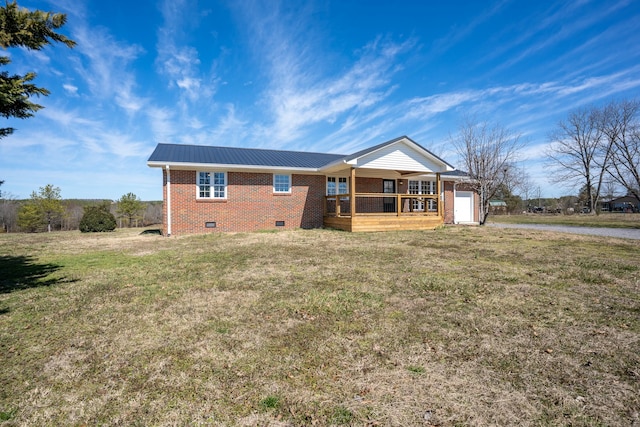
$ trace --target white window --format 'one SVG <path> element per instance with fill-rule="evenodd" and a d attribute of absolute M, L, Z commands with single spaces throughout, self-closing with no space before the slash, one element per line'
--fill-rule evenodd
<path fill-rule="evenodd" d="M 436 183 L 435 181 L 423 181 L 409 180 L 409 194 L 422 195 L 435 195 L 437 190 Z M 425 207 L 425 199 L 413 199 L 413 211 L 424 211 Z M 431 212 L 437 211 L 437 199 L 426 199 L 427 210 Z"/>
<path fill-rule="evenodd" d="M 327 195 L 348 194 L 348 182 L 346 177 L 327 177 Z"/>
<path fill-rule="evenodd" d="M 339 177 L 338 180 L 338 194 L 348 194 L 348 190 L 347 179 L 346 177 Z"/>
<path fill-rule="evenodd" d="M 198 198 L 226 199 L 227 176 L 225 172 L 198 172 L 197 182 L 198 190 Z"/>
<path fill-rule="evenodd" d="M 291 175 L 273 174 L 273 193 L 291 193 Z"/>

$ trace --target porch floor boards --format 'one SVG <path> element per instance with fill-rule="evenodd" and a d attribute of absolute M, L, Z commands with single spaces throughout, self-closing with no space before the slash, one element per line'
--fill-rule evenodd
<path fill-rule="evenodd" d="M 444 218 L 437 216 L 383 216 L 360 216 L 356 215 L 355 218 L 349 217 L 332 217 L 328 216 L 324 217 L 324 227 L 353 232 L 399 231 L 404 230 L 425 230 L 434 229 L 444 224 Z"/>

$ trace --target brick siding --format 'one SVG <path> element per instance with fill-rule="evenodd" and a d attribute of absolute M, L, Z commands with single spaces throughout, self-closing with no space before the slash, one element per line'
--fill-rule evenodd
<path fill-rule="evenodd" d="M 325 192 L 325 176 L 292 174 L 291 194 L 273 194 L 273 173 L 249 173 L 227 172 L 227 200 L 197 199 L 196 171 L 171 170 L 172 235 L 228 231 L 242 232 L 286 228 L 317 228 L 323 226 L 323 199 Z M 163 170 L 163 198 L 167 199 L 166 170 Z M 166 234 L 168 228 L 166 206 L 165 202 L 164 211 L 164 230 Z M 215 222 L 216 228 L 208 228 L 204 225 L 208 222 Z M 276 221 L 284 221 L 284 227 L 276 227 Z"/>

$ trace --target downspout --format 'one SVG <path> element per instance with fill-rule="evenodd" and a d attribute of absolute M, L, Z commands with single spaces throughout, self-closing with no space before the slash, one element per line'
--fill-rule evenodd
<path fill-rule="evenodd" d="M 458 224 L 456 216 L 456 205 L 455 207 L 456 194 L 457 190 L 456 187 L 459 182 L 458 181 L 454 181 L 453 190 L 453 200 L 454 200 L 453 204 L 454 208 L 453 210 L 454 224 Z"/>
<path fill-rule="evenodd" d="M 165 166 L 167 175 L 167 186 L 166 190 L 167 198 L 167 237 L 170 237 L 172 232 L 172 227 L 171 204 L 171 181 L 170 168 L 168 164 Z"/>
<path fill-rule="evenodd" d="M 444 186 L 442 185 L 441 174 L 437 172 L 436 176 L 437 184 L 437 190 L 439 199 L 437 203 L 438 216 L 442 218 L 444 224 L 444 217 L 445 215 L 443 207 L 444 201 Z"/>

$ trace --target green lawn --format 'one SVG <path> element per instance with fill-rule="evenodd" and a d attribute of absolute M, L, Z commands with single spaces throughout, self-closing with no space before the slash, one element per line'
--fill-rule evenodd
<path fill-rule="evenodd" d="M 540 224 L 595 227 L 628 228 L 640 228 L 640 214 L 636 213 L 602 213 L 599 215 L 575 214 L 571 215 L 555 214 L 494 215 L 489 215 L 488 222 L 515 224 Z"/>
<path fill-rule="evenodd" d="M 640 241 L 478 227 L 447 227 L 435 231 L 359 234 L 322 230 L 178 237 L 140 236 L 133 229 L 104 234 L 57 233 L 0 235 L 0 425 L 190 425 L 265 426 L 352 425 L 356 426 L 473 425 L 631 425 L 640 421 Z"/>

